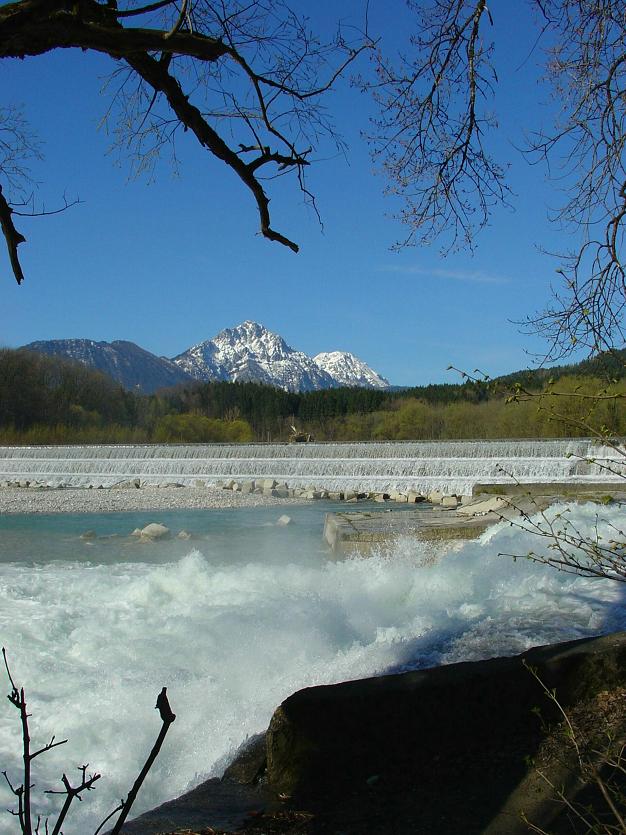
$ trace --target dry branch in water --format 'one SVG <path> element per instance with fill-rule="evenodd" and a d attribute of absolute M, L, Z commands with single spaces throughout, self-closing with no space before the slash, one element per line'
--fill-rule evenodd
<path fill-rule="evenodd" d="M 23 776 L 21 784 L 14 786 L 6 770 L 2 772 L 10 790 L 17 799 L 17 809 L 7 811 L 18 819 L 22 835 L 62 835 L 62 827 L 67 818 L 74 800 L 81 800 L 81 793 L 94 789 L 94 785 L 102 776 L 98 773 L 88 773 L 88 765 L 79 766 L 80 781 L 73 786 L 64 772 L 60 778 L 64 788 L 57 790 L 46 790 L 46 794 L 66 796 L 54 825 L 49 818 L 42 819 L 40 815 L 33 825 L 32 798 L 32 790 L 35 785 L 32 781 L 32 762 L 39 756 L 54 748 L 67 743 L 67 740 L 55 741 L 55 737 L 39 749 L 32 752 L 27 705 L 24 688 L 18 688 L 14 681 L 9 665 L 5 648 L 2 648 L 2 656 L 11 687 L 8 700 L 19 711 L 22 731 L 23 753 Z M 93 834 L 98 835 L 106 823 L 119 813 L 118 817 L 111 831 L 111 835 L 118 835 L 129 813 L 141 786 L 159 752 L 169 728 L 176 718 L 170 707 L 165 686 L 157 698 L 156 707 L 159 711 L 162 724 L 160 731 L 147 759 L 125 800 L 105 817 Z"/>

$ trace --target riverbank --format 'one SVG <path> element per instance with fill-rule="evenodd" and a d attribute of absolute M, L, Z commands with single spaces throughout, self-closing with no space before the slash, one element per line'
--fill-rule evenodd
<path fill-rule="evenodd" d="M 106 513 L 129 511 L 212 509 L 282 505 L 293 503 L 296 499 L 235 492 L 214 487 L 153 487 L 147 486 L 140 489 L 96 489 L 74 488 L 55 489 L 9 488 L 0 489 L 0 514 Z"/>

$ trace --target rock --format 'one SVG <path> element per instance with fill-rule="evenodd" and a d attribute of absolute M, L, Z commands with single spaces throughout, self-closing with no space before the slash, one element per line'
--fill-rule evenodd
<path fill-rule="evenodd" d="M 266 768 L 266 745 L 265 734 L 258 734 L 244 742 L 235 755 L 233 760 L 224 773 L 222 780 L 242 784 L 255 784 Z"/>
<path fill-rule="evenodd" d="M 188 540 L 192 539 L 192 535 L 188 532 L 184 530 L 182 530 L 177 534 L 177 538 L 181 540 Z"/>
<path fill-rule="evenodd" d="M 407 499 L 408 503 L 419 503 L 425 501 L 425 497 L 420 493 L 412 491 L 408 493 Z"/>
<path fill-rule="evenodd" d="M 98 537 L 94 530 L 89 530 L 87 531 L 86 531 L 80 535 L 80 539 L 85 540 L 92 540 Z"/>
<path fill-rule="evenodd" d="M 408 494 L 408 495 L 397 491 L 393 497 L 394 501 L 398 503 L 403 503 L 415 501 L 409 497 L 416 495 L 412 493 Z"/>
<path fill-rule="evenodd" d="M 290 498 L 290 490 L 285 487 L 278 487 L 271 491 L 271 493 L 274 497 L 283 498 Z"/>
<path fill-rule="evenodd" d="M 277 526 L 282 527 L 292 524 L 292 518 L 287 515 L 281 515 L 278 519 L 276 523 Z"/>
<path fill-rule="evenodd" d="M 142 538 L 152 541 L 168 538 L 170 535 L 170 530 L 164 525 L 160 523 L 150 523 L 141 530 L 140 534 Z"/>
<path fill-rule="evenodd" d="M 331 492 L 328 494 L 328 498 L 333 501 L 340 501 L 341 499 L 341 493 L 337 492 Z"/>
<path fill-rule="evenodd" d="M 528 669 L 534 668 L 549 691 L 555 687 L 560 703 L 566 710 L 604 691 L 626 686 L 626 632 L 532 649 L 519 656 L 453 664 L 413 672 L 303 689 L 288 698 L 274 713 L 267 734 L 267 779 L 272 791 L 318 799 L 326 805 L 328 798 L 344 798 L 374 775 L 380 775 L 382 783 L 406 790 L 416 813 L 414 832 L 435 833 L 486 832 L 510 835 L 528 831 L 519 825 L 520 815 L 514 801 L 545 803 L 546 795 L 535 796 L 543 784 L 530 763 L 542 737 L 542 723 L 563 719 Z M 510 820 L 494 818 L 508 801 Z M 516 794 L 525 780 L 526 793 Z M 542 722 L 534 713 L 540 705 Z M 465 816 L 462 821 L 453 819 L 454 814 Z"/>
<path fill-rule="evenodd" d="M 446 508 L 456 508 L 458 505 L 458 498 L 455 496 L 445 496 L 441 499 L 440 506 Z"/>
<path fill-rule="evenodd" d="M 231 488 L 234 492 L 240 492 L 241 490 L 241 483 L 234 481 Z"/>
<path fill-rule="evenodd" d="M 124 481 L 119 482 L 113 485 L 112 484 L 112 489 L 117 489 L 121 490 L 128 489 L 139 489 L 141 484 L 139 478 L 135 478 L 135 479 Z"/>
<path fill-rule="evenodd" d="M 136 528 L 131 532 L 130 536 L 136 537 L 140 537 L 142 534 L 142 533 L 141 529 L 137 528 Z"/>
<path fill-rule="evenodd" d="M 442 499 L 444 498 L 444 494 L 437 490 L 432 490 L 427 495 L 427 501 L 432 504 L 440 504 Z"/>
<path fill-rule="evenodd" d="M 231 479 L 223 482 L 222 487 L 222 489 L 227 490 L 232 490 L 234 482 L 235 481 Z"/>
<path fill-rule="evenodd" d="M 273 478 L 263 479 L 262 486 L 263 490 L 270 490 L 274 489 L 277 485 L 277 481 Z"/>
<path fill-rule="evenodd" d="M 206 485 L 205 481 L 201 479 L 198 479 L 194 480 L 194 486 L 198 488 L 204 488 Z"/>
<path fill-rule="evenodd" d="M 249 494 L 254 492 L 255 488 L 255 481 L 245 481 L 247 482 L 242 482 L 241 487 L 241 492 L 244 494 Z"/>
<path fill-rule="evenodd" d="M 462 505 L 457 510 L 458 514 L 464 516 L 479 516 L 494 511 L 498 511 L 509 507 L 507 500 L 499 496 L 495 496 L 489 498 Z"/>
<path fill-rule="evenodd" d="M 302 498 L 312 500 L 316 500 L 321 498 L 321 492 L 314 490 L 305 490 L 302 494 Z"/>
<path fill-rule="evenodd" d="M 348 490 L 349 491 L 343 491 L 342 496 L 343 500 L 345 501 L 349 501 L 352 499 L 356 498 L 356 493 L 357 492 Z"/>
<path fill-rule="evenodd" d="M 389 498 L 389 494 L 385 493 L 376 493 L 375 496 L 374 501 L 381 503 L 387 501 Z"/>

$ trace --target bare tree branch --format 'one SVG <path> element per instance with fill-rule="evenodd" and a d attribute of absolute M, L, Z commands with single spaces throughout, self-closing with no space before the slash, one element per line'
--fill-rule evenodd
<path fill-rule="evenodd" d="M 546 164 L 559 192 L 565 196 L 559 208 L 546 218 L 572 236 L 572 248 L 555 254 L 559 260 L 559 284 L 547 309 L 526 319 L 525 326 L 547 339 L 546 359 L 555 360 L 582 346 L 595 353 L 623 345 L 626 337 L 626 71 L 626 6 L 622 0 L 530 0 L 538 11 L 539 37 L 552 46 L 548 52 L 544 81 L 560 112 L 553 124 L 536 133 L 529 124 L 528 159 Z M 388 193 L 401 197 L 405 206 L 399 217 L 410 231 L 398 246 L 442 240 L 444 251 L 462 244 L 472 247 L 477 232 L 486 225 L 493 209 L 509 200 L 505 165 L 489 155 L 488 137 L 497 127 L 494 91 L 498 81 L 492 61 L 492 44 L 486 39 L 491 16 L 485 0 L 406 0 L 418 21 L 406 56 L 377 56 L 377 82 L 367 82 L 381 108 L 370 135 L 373 154 L 388 178 Z"/>
<path fill-rule="evenodd" d="M 159 711 L 162 722 L 162 727 L 151 751 L 146 761 L 130 791 L 115 825 L 110 831 L 110 835 L 119 835 L 119 834 L 135 800 L 138 792 L 151 767 L 159 752 L 169 728 L 176 718 L 170 707 L 165 687 L 163 687 L 161 692 L 157 698 L 156 707 Z"/>
<path fill-rule="evenodd" d="M 8 810 L 10 814 L 18 818 L 22 835 L 41 835 L 41 816 L 37 817 L 37 822 L 33 831 L 31 803 L 31 762 L 39 756 L 67 742 L 67 740 L 56 742 L 53 735 L 48 743 L 35 751 L 31 751 L 27 707 L 24 690 L 16 686 L 8 663 L 6 650 L 2 647 L 2 654 L 6 671 L 11 687 L 8 699 L 20 713 L 22 729 L 23 757 L 23 783 L 14 787 L 6 771 L 2 772 L 12 794 L 17 797 L 18 805 L 17 810 Z M 112 835 L 118 835 L 132 807 L 140 788 L 155 760 L 161 748 L 169 728 L 176 718 L 169 704 L 166 688 L 163 687 L 157 699 L 156 707 L 159 711 L 162 723 L 159 734 L 141 771 L 130 790 L 126 801 L 122 801 L 112 812 L 107 815 L 97 828 L 94 835 L 98 835 L 106 823 L 119 812 L 117 820 L 111 831 Z M 78 785 L 72 785 L 67 775 L 63 773 L 61 779 L 64 788 L 47 790 L 45 794 L 56 795 L 64 795 L 65 799 L 56 819 L 51 835 L 62 835 L 62 828 L 75 799 L 81 800 L 81 794 L 92 790 L 95 783 L 102 777 L 99 773 L 87 774 L 88 765 L 78 766 L 81 776 Z M 47 817 L 44 822 L 45 835 L 49 835 L 49 821 Z"/>
<path fill-rule="evenodd" d="M 24 280 L 24 274 L 19 260 L 18 251 L 18 246 L 26 240 L 24 236 L 18 232 L 13 223 L 12 218 L 13 210 L 6 200 L 2 191 L 2 187 L 0 184 L 0 225 L 5 238 L 12 270 L 18 285 Z"/>
<path fill-rule="evenodd" d="M 399 246 L 430 242 L 438 238 L 446 241 L 445 251 L 463 244 L 472 246 L 476 232 L 486 225 L 494 206 L 507 202 L 509 190 L 505 181 L 505 169 L 491 157 L 485 145 L 487 130 L 497 126 L 494 116 L 484 106 L 492 96 L 496 76 L 491 61 L 492 45 L 484 40 L 483 29 L 492 19 L 485 0 L 409 0 L 408 4 L 418 18 L 417 33 L 411 40 L 411 57 L 400 56 L 397 67 L 387 56 L 377 55 L 377 83 L 362 85 L 372 89 L 382 113 L 375 121 L 369 137 L 375 161 L 379 162 L 389 181 L 388 193 L 402 197 L 406 205 L 399 218 L 410 230 Z"/>
<path fill-rule="evenodd" d="M 129 9 L 96 0 L 18 0 L 0 7 L 0 58 L 35 56 L 60 48 L 92 50 L 108 55 L 118 64 L 113 76 L 117 86 L 104 123 L 119 113 L 119 120 L 113 130 L 117 149 L 135 159 L 135 173 L 151 172 L 162 149 L 169 145 L 175 157 L 175 141 L 180 129 L 191 134 L 209 153 L 228 166 L 252 194 L 259 215 L 261 235 L 297 252 L 298 244 L 271 226 L 270 199 L 261 181 L 277 173 L 295 172 L 298 189 L 311 203 L 313 198 L 304 181 L 304 168 L 310 165 L 312 149 L 325 137 L 341 143 L 320 101 L 363 50 L 373 48 L 367 34 L 355 33 L 351 43 L 341 30 L 331 42 L 323 44 L 282 0 L 224 0 L 218 3 L 211 0 L 165 0 Z M 5 198 L 0 207 L 0 216 L 16 280 L 23 281 L 23 272 L 17 257 L 17 246 L 25 240 L 10 221 L 16 204 Z M 132 26 L 137 15 L 156 25 Z M 0 179 L 9 179 L 0 155 Z M 253 159 L 243 160 L 242 154 L 257 150 Z"/>

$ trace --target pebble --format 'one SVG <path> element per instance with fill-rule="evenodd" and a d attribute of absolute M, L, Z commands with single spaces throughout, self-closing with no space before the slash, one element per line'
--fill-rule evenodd
<path fill-rule="evenodd" d="M 127 491 L 106 489 L 94 490 L 73 488 L 53 489 L 32 492 L 28 490 L 12 488 L 0 488 L 0 513 L 65 513 L 69 514 L 159 510 L 202 509 L 260 506 L 273 506 L 293 503 L 294 499 L 269 497 L 263 495 L 237 493 L 216 488 L 174 487 L 143 487 Z"/>

